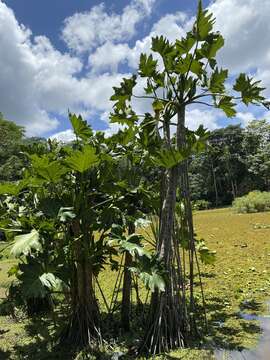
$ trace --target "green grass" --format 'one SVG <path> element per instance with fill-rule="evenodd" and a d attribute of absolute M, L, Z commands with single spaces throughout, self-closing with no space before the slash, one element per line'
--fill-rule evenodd
<path fill-rule="evenodd" d="M 270 296 L 270 228 L 266 225 L 270 224 L 270 213 L 235 214 L 231 208 L 223 209 L 202 211 L 195 213 L 195 225 L 197 235 L 205 239 L 207 246 L 212 250 L 217 250 L 217 259 L 214 266 L 201 266 L 207 306 L 207 315 L 209 323 L 209 331 L 203 342 L 207 347 L 215 345 L 229 349 L 238 349 L 254 346 L 261 333 L 257 323 L 243 320 L 239 317 L 239 310 L 258 312 L 264 312 L 264 303 Z M 0 359 L 57 359 L 65 358 L 49 352 L 46 342 L 49 337 L 47 319 L 32 321 L 25 319 L 17 323 L 7 316 L 0 316 Z M 159 359 L 182 359 L 189 360 L 193 359 L 204 360 L 213 358 L 210 350 L 203 350 L 190 349 L 181 351 L 176 351 Z M 10 280 L 7 275 L 7 271 L 13 262 L 6 259 L 0 262 L 0 297 L 3 296 Z M 107 271 L 100 276 L 100 281 L 108 301 L 114 284 L 115 274 Z"/>

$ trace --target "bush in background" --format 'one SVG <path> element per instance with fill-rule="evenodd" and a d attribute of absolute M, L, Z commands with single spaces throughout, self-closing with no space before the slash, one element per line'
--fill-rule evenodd
<path fill-rule="evenodd" d="M 192 206 L 193 210 L 205 210 L 210 208 L 211 204 L 209 201 L 205 200 L 196 200 L 192 202 Z"/>
<path fill-rule="evenodd" d="M 234 199 L 233 206 L 237 213 L 252 213 L 270 211 L 270 192 L 253 191 L 242 197 Z"/>

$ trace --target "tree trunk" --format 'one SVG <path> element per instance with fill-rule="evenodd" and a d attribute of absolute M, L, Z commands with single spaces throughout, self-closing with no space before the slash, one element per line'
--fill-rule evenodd
<path fill-rule="evenodd" d="M 184 346 L 187 327 L 186 310 L 186 305 L 184 302 L 181 272 L 178 266 L 180 262 L 179 253 L 179 243 L 175 243 L 174 229 L 175 217 L 176 193 L 178 183 L 180 166 L 176 166 L 165 171 L 166 178 L 163 204 L 161 213 L 159 241 L 157 249 L 160 260 L 163 262 L 167 275 L 165 288 L 164 292 L 155 291 L 152 295 L 147 329 L 140 351 L 153 355 L 175 348 Z M 185 109 L 181 108 L 178 114 L 177 139 L 177 147 L 180 148 L 181 144 L 181 137 L 186 135 L 180 133 L 184 131 Z M 171 146 L 168 128 L 167 139 L 168 146 Z"/>
<path fill-rule="evenodd" d="M 126 331 L 130 331 L 130 323 L 131 305 L 131 301 L 132 281 L 131 274 L 129 268 L 132 264 L 132 257 L 130 253 L 126 252 L 125 257 L 124 271 L 123 286 L 122 293 L 121 314 L 121 324 L 122 328 Z M 128 231 L 129 235 L 133 234 L 135 231 L 135 227 L 134 223 L 129 223 L 129 226 Z"/>
<path fill-rule="evenodd" d="M 73 278 L 71 286 L 72 299 L 71 302 L 71 311 L 69 323 L 67 329 L 64 334 L 64 340 L 67 341 L 76 347 L 84 347 L 97 342 L 101 342 L 99 310 L 98 307 L 93 286 L 93 274 L 91 264 L 89 258 L 89 245 L 90 239 L 83 235 L 82 234 L 79 221 L 75 219 L 72 227 L 74 238 L 73 257 L 75 262 Z"/>
<path fill-rule="evenodd" d="M 216 207 L 218 206 L 219 202 L 218 192 L 217 185 L 216 177 L 214 168 L 213 163 L 211 158 L 211 166 L 212 170 L 213 178 L 215 193 L 215 203 Z"/>

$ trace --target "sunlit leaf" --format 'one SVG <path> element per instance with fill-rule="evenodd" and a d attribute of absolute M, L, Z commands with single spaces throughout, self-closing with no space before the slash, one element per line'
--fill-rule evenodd
<path fill-rule="evenodd" d="M 69 168 L 75 171 L 82 173 L 99 164 L 99 159 L 93 147 L 89 145 L 85 145 L 82 149 L 83 150 L 77 150 L 73 152 L 70 156 L 66 158 L 65 163 Z"/>
<path fill-rule="evenodd" d="M 30 233 L 26 234 L 20 235 L 15 236 L 15 242 L 11 249 L 11 254 L 16 257 L 18 257 L 22 255 L 26 255 L 32 252 L 30 251 L 32 250 L 36 250 L 40 251 L 42 248 L 41 244 L 39 240 L 39 234 L 37 230 L 33 229 Z"/>
<path fill-rule="evenodd" d="M 263 87 L 257 86 L 261 83 L 260 81 L 256 81 L 246 75 L 242 73 L 241 73 L 237 79 L 233 88 L 236 91 L 241 93 L 242 101 L 247 105 L 251 103 L 262 102 L 266 99 L 261 95 L 261 93 L 264 89 Z"/>
<path fill-rule="evenodd" d="M 235 105 L 237 105 L 233 102 L 233 98 L 229 96 L 224 96 L 220 98 L 218 102 L 217 100 L 216 107 L 219 108 L 224 111 L 224 112 L 228 117 L 232 117 L 236 115 Z"/>
<path fill-rule="evenodd" d="M 228 70 L 219 69 L 215 69 L 215 70 L 212 74 L 210 80 L 209 88 L 212 93 L 222 93 L 226 90 L 225 89 L 224 83 L 228 76 Z"/>
<path fill-rule="evenodd" d="M 30 156 L 32 162 L 32 166 L 36 174 L 37 175 L 45 180 L 49 182 L 54 182 L 52 183 L 58 182 L 61 177 L 67 172 L 67 168 L 57 160 L 53 161 L 46 155 L 41 156 L 41 157 L 35 154 Z"/>
<path fill-rule="evenodd" d="M 157 63 L 157 60 L 153 60 L 153 57 L 151 53 L 148 57 L 146 54 L 141 54 L 140 58 L 139 69 L 139 74 L 143 77 L 151 77 L 155 75 Z"/>
<path fill-rule="evenodd" d="M 71 114 L 70 112 L 69 117 L 70 121 L 72 125 L 75 135 L 85 141 L 89 139 L 93 134 L 92 130 L 85 120 L 82 119 L 81 115 L 77 116 L 75 114 Z"/>

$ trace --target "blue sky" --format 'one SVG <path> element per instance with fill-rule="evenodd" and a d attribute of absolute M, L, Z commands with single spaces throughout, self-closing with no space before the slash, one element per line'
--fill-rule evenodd
<path fill-rule="evenodd" d="M 118 129 L 108 123 L 108 116 L 111 106 L 109 99 L 113 86 L 117 85 L 123 76 L 127 76 L 136 70 L 136 66 L 140 52 L 149 52 L 151 35 L 163 34 L 172 40 L 183 35 L 192 26 L 192 18 L 196 13 L 197 0 L 184 1 L 152 0 L 109 1 L 63 0 L 52 1 L 20 0 L 0 1 L 0 89 L 1 93 L 0 109 L 7 118 L 25 126 L 28 135 L 67 137 L 72 136 L 67 119 L 67 110 L 81 113 L 95 129 L 108 129 L 109 133 Z M 202 2 L 216 15 L 216 27 L 225 36 L 226 44 L 219 57 L 220 64 L 230 70 L 233 76 L 241 71 L 253 74 L 263 80 L 265 86 L 270 88 L 270 23 L 268 18 L 270 13 L 270 0 L 214 0 Z M 193 129 L 201 123 L 211 129 L 228 123 L 220 112 L 199 108 L 192 108 L 187 115 L 188 125 Z M 239 107 L 237 118 L 231 122 L 246 124 L 250 119 L 270 116 L 261 109 Z M 134 104 L 142 112 L 147 105 Z M 265 95 L 270 95 L 268 90 Z"/>

